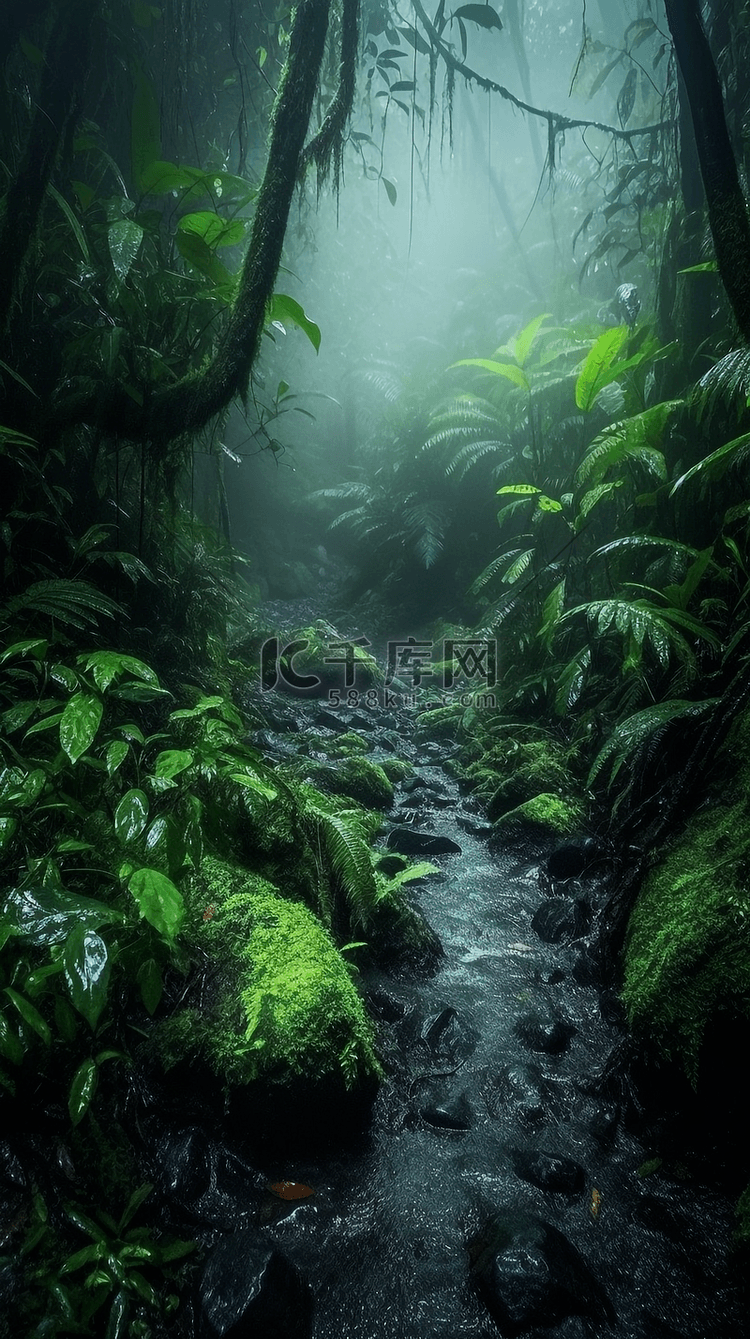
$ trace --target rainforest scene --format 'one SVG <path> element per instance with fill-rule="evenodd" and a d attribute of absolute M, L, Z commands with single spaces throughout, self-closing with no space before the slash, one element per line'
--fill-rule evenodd
<path fill-rule="evenodd" d="M 0 1339 L 155 1339 L 747 1339 L 750 1173 L 743 1074 L 750 1028 L 750 7 L 736 0 L 159 0 L 1 0 L 0 26 Z"/>

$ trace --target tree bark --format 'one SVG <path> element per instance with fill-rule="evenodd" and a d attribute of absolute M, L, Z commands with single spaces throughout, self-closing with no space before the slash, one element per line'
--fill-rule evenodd
<path fill-rule="evenodd" d="M 718 268 L 739 329 L 744 339 L 750 342 L 750 222 L 728 131 L 721 85 L 702 21 L 699 0 L 665 0 L 667 17 L 689 104 Z"/>

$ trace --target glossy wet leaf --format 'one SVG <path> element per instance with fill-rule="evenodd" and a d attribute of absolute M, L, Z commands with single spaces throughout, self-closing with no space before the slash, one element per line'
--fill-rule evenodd
<path fill-rule="evenodd" d="M 103 703 L 99 697 L 87 692 L 81 692 L 74 695 L 67 704 L 60 719 L 60 740 L 61 746 L 74 765 L 93 743 L 99 727 L 103 712 Z"/>
<path fill-rule="evenodd" d="M 155 671 L 139 658 L 111 651 L 99 651 L 78 657 L 78 663 L 83 665 L 86 670 L 91 670 L 97 686 L 103 693 L 115 679 L 122 675 L 142 681 L 155 687 L 159 687 L 159 680 Z"/>
<path fill-rule="evenodd" d="M 182 216 L 178 224 L 179 230 L 195 234 L 202 238 L 210 248 L 236 245 L 244 239 L 246 224 L 243 219 L 228 219 L 212 211 L 198 211 Z"/>
<path fill-rule="evenodd" d="M 131 789 L 122 798 L 118 804 L 114 816 L 114 825 L 116 834 L 119 840 L 126 844 L 136 839 L 142 832 L 147 822 L 149 809 L 149 802 L 145 793 L 138 789 Z"/>
<path fill-rule="evenodd" d="M 489 359 L 475 358 L 477 359 L 462 359 L 450 366 L 454 367 L 467 366 L 479 368 L 509 381 L 526 391 L 530 390 L 529 382 L 522 368 L 512 364 L 499 362 Z"/>
<path fill-rule="evenodd" d="M 41 1039 L 48 1046 L 51 1041 L 51 1034 L 49 1026 L 35 1006 L 23 996 L 11 987 L 7 987 L 5 993 L 15 1006 L 22 1019 Z"/>
<path fill-rule="evenodd" d="M 73 1126 L 77 1125 L 86 1113 L 96 1090 L 98 1079 L 98 1072 L 94 1060 L 89 1058 L 82 1063 L 74 1075 L 72 1081 L 68 1099 L 68 1110 Z"/>
<path fill-rule="evenodd" d="M 62 943 L 77 924 L 93 929 L 123 918 L 121 913 L 101 902 L 65 892 L 61 889 L 37 885 L 23 889 L 10 889 L 0 905 L 4 920 L 11 925 L 18 935 L 38 946 Z"/>
<path fill-rule="evenodd" d="M 285 294 L 274 293 L 268 308 L 268 320 L 273 321 L 279 321 L 294 324 L 306 334 L 317 353 L 320 349 L 321 337 L 320 327 L 308 316 L 301 305 L 294 299 Z"/>
<path fill-rule="evenodd" d="M 130 877 L 128 886 L 139 907 L 140 913 L 157 931 L 170 941 L 178 932 L 184 919 L 184 900 L 179 890 L 171 880 L 156 869 L 142 868 L 135 871 Z"/>
<path fill-rule="evenodd" d="M 129 749 L 129 745 L 123 741 L 114 741 L 108 747 L 105 755 L 107 772 L 110 777 L 117 771 L 127 757 Z"/>
<path fill-rule="evenodd" d="M 143 237 L 143 228 L 131 219 L 121 219 L 111 224 L 108 230 L 108 244 L 110 256 L 116 276 L 120 282 L 124 281 L 137 257 Z"/>
<path fill-rule="evenodd" d="M 157 777 L 171 779 L 187 769 L 192 763 L 194 759 L 194 754 L 192 750 L 165 750 L 158 755 L 155 761 L 154 772 Z"/>
<path fill-rule="evenodd" d="M 94 1030 L 106 1003 L 108 982 L 111 966 L 106 943 L 94 930 L 76 925 L 66 940 L 63 958 L 67 983 L 73 1005 Z"/>
<path fill-rule="evenodd" d="M 153 957 L 142 962 L 138 970 L 136 979 L 140 991 L 143 1004 L 149 1015 L 153 1016 L 161 1000 L 163 989 L 163 982 L 161 969 Z"/>

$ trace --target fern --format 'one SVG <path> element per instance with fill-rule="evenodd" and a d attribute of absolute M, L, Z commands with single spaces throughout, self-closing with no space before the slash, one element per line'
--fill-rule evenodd
<path fill-rule="evenodd" d="M 33 583 L 24 592 L 8 601 L 0 610 L 0 618 L 7 620 L 29 614 L 42 614 L 64 625 L 81 630 L 96 625 L 100 617 L 113 617 L 122 611 L 120 606 L 88 582 L 81 580 L 49 579 Z"/>
<path fill-rule="evenodd" d="M 315 839 L 322 845 L 332 871 L 340 885 L 356 923 L 364 927 L 369 923 L 378 899 L 378 891 L 369 839 L 371 832 L 370 816 L 360 809 L 342 809 L 311 788 L 307 788 L 304 798 L 297 792 L 302 801 L 302 817 Z"/>
<path fill-rule="evenodd" d="M 735 407 L 739 416 L 746 408 L 750 394 L 750 349 L 744 347 L 732 351 L 719 360 L 700 380 L 693 393 L 692 402 L 698 408 L 699 417 L 705 417 L 710 422 L 719 405 L 729 403 Z"/>
<path fill-rule="evenodd" d="M 592 764 L 587 783 L 590 787 L 606 765 L 610 765 L 609 785 L 612 785 L 625 762 L 631 762 L 634 754 L 655 732 L 676 719 L 697 719 L 716 706 L 721 699 L 709 699 L 698 702 L 687 701 L 678 699 L 662 702 L 631 715 L 617 725 Z"/>
<path fill-rule="evenodd" d="M 666 480 L 666 464 L 660 448 L 669 420 L 684 402 L 678 400 L 663 402 L 639 414 L 612 424 L 594 439 L 576 473 L 576 486 L 602 482 L 608 470 L 627 461 L 641 466 L 649 476 L 660 481 Z"/>

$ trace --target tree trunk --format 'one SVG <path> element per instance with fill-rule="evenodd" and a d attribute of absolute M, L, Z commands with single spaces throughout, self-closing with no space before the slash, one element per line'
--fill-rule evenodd
<path fill-rule="evenodd" d="M 750 223 L 727 127 L 723 97 L 717 71 L 702 22 L 699 0 L 665 0 L 668 21 L 690 108 L 714 247 L 720 275 L 741 334 L 750 343 Z"/>

